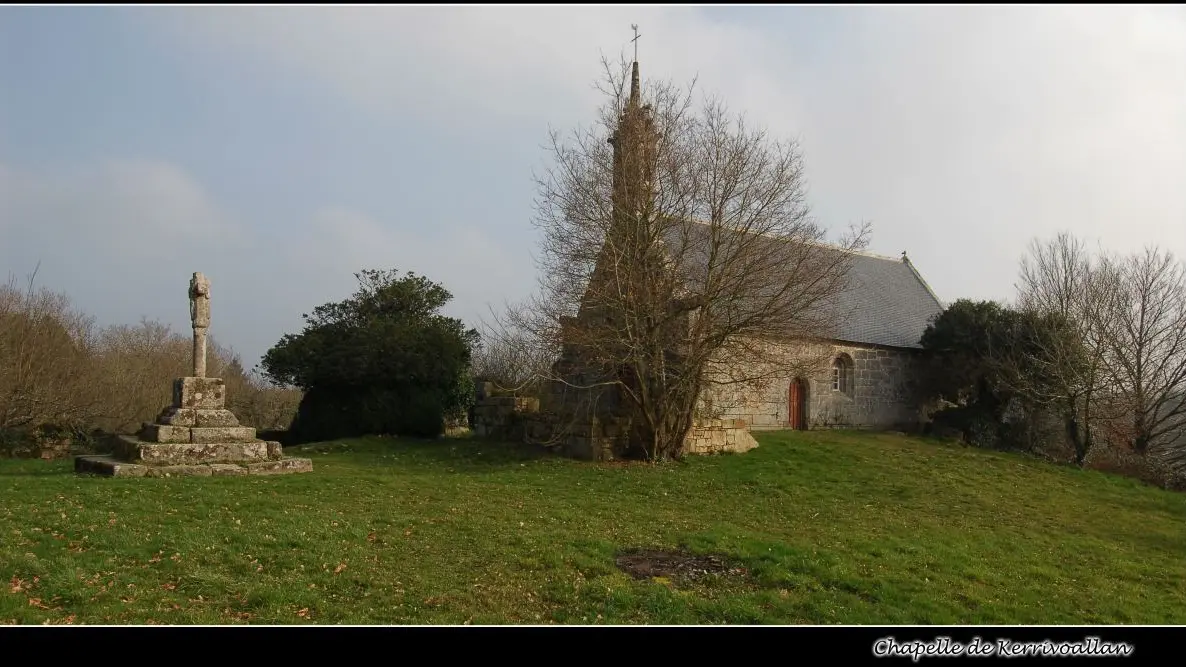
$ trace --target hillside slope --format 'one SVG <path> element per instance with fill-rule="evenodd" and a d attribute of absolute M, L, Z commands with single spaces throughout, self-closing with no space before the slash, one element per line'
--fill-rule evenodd
<path fill-rule="evenodd" d="M 255 478 L 107 479 L 75 477 L 68 462 L 0 460 L 0 623 L 151 623 L 970 623 L 975 624 L 1186 623 L 1186 496 L 1148 487 L 1129 479 L 1047 465 L 1030 459 L 891 435 L 811 432 L 759 434 L 760 448 L 742 455 L 706 457 L 664 466 L 593 464 L 546 457 L 524 447 L 467 440 L 423 442 L 371 438 L 302 448 L 315 461 L 312 475 Z M 687 569 L 665 573 L 659 560 L 651 577 L 634 580 L 614 563 L 623 548 L 682 549 Z M 695 554 L 718 557 L 688 562 Z"/>

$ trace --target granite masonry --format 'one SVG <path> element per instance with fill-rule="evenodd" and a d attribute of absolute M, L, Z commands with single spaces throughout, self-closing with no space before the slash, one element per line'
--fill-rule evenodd
<path fill-rule="evenodd" d="M 837 428 L 914 430 L 925 418 L 925 407 L 916 394 L 918 351 L 845 343 L 828 344 L 826 351 L 812 350 L 811 355 L 828 359 L 817 368 L 801 375 L 767 383 L 764 387 L 730 392 L 707 390 L 702 400 L 702 412 L 710 417 L 743 422 L 752 430 Z M 801 407 L 796 411 L 794 404 L 797 400 Z"/>
<path fill-rule="evenodd" d="M 584 418 L 577 423 L 566 423 L 559 429 L 555 415 L 540 414 L 540 399 L 529 397 L 501 396 L 495 394 L 490 383 L 480 383 L 476 391 L 475 404 L 471 413 L 471 428 L 475 436 L 495 440 L 550 445 L 565 456 L 590 460 L 612 460 L 626 433 L 628 421 L 619 417 L 594 410 L 583 410 Z M 685 440 L 684 453 L 691 454 L 741 453 L 759 446 L 743 420 L 697 419 Z"/>
<path fill-rule="evenodd" d="M 693 428 L 685 440 L 684 451 L 689 454 L 743 453 L 757 447 L 758 443 L 750 433 L 746 422 L 741 420 L 700 419 L 694 421 Z"/>

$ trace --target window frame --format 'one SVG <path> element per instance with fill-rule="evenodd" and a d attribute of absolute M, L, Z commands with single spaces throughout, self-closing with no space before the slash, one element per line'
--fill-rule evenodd
<path fill-rule="evenodd" d="M 832 388 L 834 392 L 840 393 L 850 397 L 853 395 L 853 363 L 848 355 L 841 353 L 834 357 L 831 365 L 832 373 Z"/>

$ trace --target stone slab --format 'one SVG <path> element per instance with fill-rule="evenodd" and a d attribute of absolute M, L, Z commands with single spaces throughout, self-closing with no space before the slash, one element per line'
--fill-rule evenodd
<path fill-rule="evenodd" d="M 173 390 L 173 403 L 172 407 L 182 409 L 186 408 L 195 409 L 220 410 L 225 408 L 226 391 L 224 379 L 216 378 L 183 377 L 175 380 Z"/>
<path fill-rule="evenodd" d="M 145 477 L 148 466 L 124 462 L 108 456 L 80 456 L 75 458 L 75 472 L 79 473 L 118 477 Z"/>
<path fill-rule="evenodd" d="M 196 465 L 151 466 L 146 466 L 146 471 L 145 476 L 158 478 L 167 477 L 192 476 L 212 476 L 211 466 L 198 464 Z"/>
<path fill-rule="evenodd" d="M 118 435 L 114 441 L 113 445 L 113 458 L 128 462 L 134 462 L 138 457 L 139 446 L 144 442 L 135 436 L 129 435 Z"/>
<path fill-rule="evenodd" d="M 187 443 L 191 441 L 190 427 L 158 424 L 143 424 L 142 428 L 138 436 L 140 440 L 144 442 L 165 443 Z"/>
<path fill-rule="evenodd" d="M 281 443 L 273 441 L 266 441 L 267 449 L 267 458 L 271 460 L 278 460 L 283 458 L 283 449 Z"/>
<path fill-rule="evenodd" d="M 268 452 L 266 443 L 262 441 L 255 442 L 225 443 L 179 443 L 175 444 L 141 443 L 136 447 L 135 456 L 127 459 L 153 465 L 181 465 L 211 463 L 247 463 L 267 460 Z"/>
<path fill-rule="evenodd" d="M 201 409 L 168 407 L 156 418 L 156 424 L 169 426 L 184 427 L 235 427 L 240 426 L 239 420 L 230 410 L 222 409 Z"/>
<path fill-rule="evenodd" d="M 212 410 L 199 409 L 194 411 L 195 415 L 195 427 L 239 427 L 240 423 L 237 417 L 229 410 L 224 409 Z"/>
<path fill-rule="evenodd" d="M 252 475 L 281 474 L 305 472 L 312 472 L 312 464 L 311 459 L 299 458 L 288 458 L 279 460 L 247 464 L 248 473 Z"/>
<path fill-rule="evenodd" d="M 234 426 L 236 427 L 195 427 L 190 430 L 190 442 L 197 444 L 237 442 L 250 442 L 256 440 L 256 429 L 251 427 Z"/>
<path fill-rule="evenodd" d="M 189 408 L 179 408 L 170 406 L 164 409 L 157 418 L 155 424 L 191 427 L 197 425 L 197 410 Z"/>
<path fill-rule="evenodd" d="M 109 477 L 137 477 L 168 478 L 186 476 L 228 476 L 282 474 L 287 474 L 312 471 L 311 459 L 285 459 L 278 461 L 266 461 L 250 464 L 246 466 L 231 464 L 155 465 L 135 464 L 122 461 L 109 456 L 88 456 L 75 457 L 75 472 L 82 474 L 92 474 Z"/>

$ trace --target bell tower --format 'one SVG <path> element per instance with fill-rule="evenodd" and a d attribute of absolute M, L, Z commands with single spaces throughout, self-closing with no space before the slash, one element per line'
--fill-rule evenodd
<path fill-rule="evenodd" d="M 618 127 L 608 141 L 613 147 L 613 207 L 616 227 L 632 228 L 638 225 L 646 215 L 654 196 L 655 162 L 658 144 L 658 137 L 651 107 L 641 103 L 639 63 L 635 60 L 632 64 L 630 91 L 629 97 L 619 117 Z"/>

